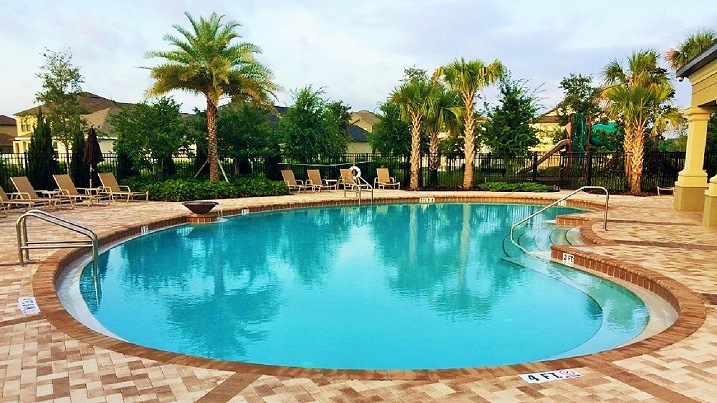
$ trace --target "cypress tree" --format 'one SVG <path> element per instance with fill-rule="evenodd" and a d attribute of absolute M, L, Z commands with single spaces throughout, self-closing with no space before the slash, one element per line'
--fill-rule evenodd
<path fill-rule="evenodd" d="M 86 141 L 81 129 L 79 118 L 75 122 L 73 130 L 72 145 L 70 168 L 70 174 L 76 187 L 89 187 L 89 167 L 83 163 L 84 150 L 86 145 Z"/>
<path fill-rule="evenodd" d="M 52 137 L 50 125 L 40 109 L 37 116 L 37 124 L 33 131 L 27 155 L 28 159 L 28 163 L 27 176 L 35 189 L 42 189 L 49 190 L 57 188 L 52 177 L 58 168 L 58 164 L 52 142 Z"/>

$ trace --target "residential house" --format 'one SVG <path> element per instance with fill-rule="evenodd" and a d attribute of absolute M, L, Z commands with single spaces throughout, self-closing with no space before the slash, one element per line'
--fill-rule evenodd
<path fill-rule="evenodd" d="M 17 134 L 16 120 L 10 117 L 4 115 L 0 115 L 0 154 L 5 153 L 12 153 L 13 147 L 13 142 Z"/>
<path fill-rule="evenodd" d="M 352 140 L 348 147 L 348 153 L 371 153 L 372 151 L 369 141 L 369 136 L 372 131 L 374 125 L 379 122 L 379 118 L 372 112 L 365 110 L 350 113 L 348 133 Z"/>
<path fill-rule="evenodd" d="M 537 129 L 537 133 L 540 143 L 532 148 L 530 151 L 543 152 L 549 151 L 555 144 L 553 138 L 556 132 L 564 130 L 562 125 L 560 125 L 556 107 L 536 118 L 530 126 Z"/>
<path fill-rule="evenodd" d="M 103 152 L 113 152 L 113 143 L 116 138 L 113 130 L 108 122 L 108 118 L 123 108 L 133 104 L 117 102 L 88 92 L 83 92 L 78 100 L 80 106 L 84 112 L 81 116 L 88 124 L 95 127 L 98 133 L 101 148 Z M 41 105 L 16 113 L 16 135 L 12 145 L 14 153 L 22 153 L 27 152 L 33 130 L 37 123 L 37 114 L 40 109 L 47 110 L 48 108 L 44 105 Z M 62 143 L 55 141 L 53 144 L 54 148 L 60 153 L 68 152 Z"/>

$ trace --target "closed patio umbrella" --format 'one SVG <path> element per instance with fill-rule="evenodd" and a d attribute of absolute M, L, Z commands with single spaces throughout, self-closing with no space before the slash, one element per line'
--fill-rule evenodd
<path fill-rule="evenodd" d="M 92 188 L 92 182 L 96 165 L 100 162 L 105 161 L 101 151 L 96 132 L 93 125 L 89 131 L 83 157 L 83 162 L 89 165 L 90 175 L 89 183 L 89 187 Z"/>

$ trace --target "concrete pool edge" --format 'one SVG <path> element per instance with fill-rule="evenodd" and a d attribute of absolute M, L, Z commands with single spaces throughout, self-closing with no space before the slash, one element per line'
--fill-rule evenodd
<path fill-rule="evenodd" d="M 481 377 L 544 371 L 608 363 L 650 352 L 674 343 L 687 337 L 699 328 L 705 320 L 705 307 L 699 296 L 674 280 L 645 269 L 622 267 L 619 261 L 609 261 L 604 258 L 590 256 L 587 246 L 566 248 L 576 255 L 576 263 L 583 262 L 587 268 L 602 268 L 609 276 L 611 269 L 614 277 L 623 278 L 646 289 L 652 288 L 681 314 L 675 323 L 665 331 L 642 341 L 615 349 L 587 356 L 508 366 L 439 370 L 389 371 L 323 370 L 228 362 L 188 356 L 145 348 L 101 335 L 87 328 L 72 317 L 61 304 L 55 290 L 55 282 L 60 272 L 71 262 L 85 254 L 83 250 L 58 251 L 41 264 L 32 280 L 34 292 L 42 313 L 57 328 L 75 339 L 96 346 L 126 354 L 161 362 L 204 368 L 246 373 L 312 378 L 381 380 L 440 379 L 463 377 Z M 101 243 L 105 244 L 140 233 L 142 226 L 147 225 L 151 230 L 186 223 L 186 216 L 179 215 L 173 218 L 118 227 L 101 235 Z M 550 198 L 532 197 L 474 197 L 435 197 L 436 202 L 492 202 L 542 204 L 549 202 Z M 351 205 L 358 204 L 354 198 L 330 201 L 294 203 L 290 202 L 272 205 L 256 204 L 249 207 L 251 212 L 294 208 Z M 419 197 L 379 199 L 376 204 L 417 202 Z M 241 208 L 223 210 L 226 215 L 240 214 Z M 594 203 L 580 201 L 576 206 L 596 208 Z M 561 246 L 555 249 L 559 254 Z"/>

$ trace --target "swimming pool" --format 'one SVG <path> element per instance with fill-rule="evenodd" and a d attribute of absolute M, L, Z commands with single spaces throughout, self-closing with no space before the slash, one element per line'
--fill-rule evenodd
<path fill-rule="evenodd" d="M 86 304 L 99 323 L 116 336 L 139 345 L 205 357 L 245 362 L 318 368 L 379 369 L 435 369 L 509 364 L 584 354 L 615 347 L 638 335 L 649 318 L 644 304 L 628 290 L 602 279 L 524 255 L 505 239 L 511 223 L 537 210 L 536 205 L 450 204 L 414 204 L 292 210 L 235 217 L 219 224 L 173 227 L 125 242 L 100 256 L 100 294 L 94 288 L 90 268 L 84 270 L 78 284 Z M 532 221 L 519 236 L 524 247 L 539 250 L 563 234 L 545 221 L 573 209 L 554 208 Z"/>

